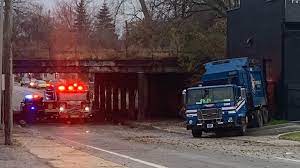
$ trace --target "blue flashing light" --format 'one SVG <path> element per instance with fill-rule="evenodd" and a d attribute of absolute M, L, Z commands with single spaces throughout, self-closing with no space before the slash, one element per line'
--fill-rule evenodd
<path fill-rule="evenodd" d="M 37 109 L 34 107 L 29 108 L 32 110 L 33 110 Z"/>
<path fill-rule="evenodd" d="M 28 99 L 33 99 L 33 95 L 26 95 L 25 98 Z"/>

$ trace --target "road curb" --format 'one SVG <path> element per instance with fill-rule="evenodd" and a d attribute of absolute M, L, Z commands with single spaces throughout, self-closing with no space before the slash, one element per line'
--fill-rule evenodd
<path fill-rule="evenodd" d="M 277 135 L 277 138 L 280 138 L 280 136 L 283 136 L 287 134 L 300 132 L 300 131 L 293 131 L 289 132 L 280 134 Z"/>

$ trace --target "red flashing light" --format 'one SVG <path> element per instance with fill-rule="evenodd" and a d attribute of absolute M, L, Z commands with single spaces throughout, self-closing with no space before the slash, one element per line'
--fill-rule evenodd
<path fill-rule="evenodd" d="M 83 86 L 78 86 L 78 88 L 77 88 L 79 91 L 83 91 L 84 87 L 83 89 Z"/>
<path fill-rule="evenodd" d="M 39 95 L 33 95 L 33 98 L 39 98 Z"/>
<path fill-rule="evenodd" d="M 74 90 L 74 86 L 69 86 L 68 89 L 69 91 L 73 91 Z"/>
<path fill-rule="evenodd" d="M 76 83 L 74 83 L 73 86 L 76 87 L 79 85 Z"/>
<path fill-rule="evenodd" d="M 59 86 L 58 89 L 60 91 L 65 91 L 66 87 L 65 89 L 65 86 Z"/>

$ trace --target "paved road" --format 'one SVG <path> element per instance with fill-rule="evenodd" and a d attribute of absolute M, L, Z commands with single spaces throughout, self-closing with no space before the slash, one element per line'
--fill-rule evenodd
<path fill-rule="evenodd" d="M 37 125 L 26 129 L 32 131 L 39 132 L 47 136 L 50 136 L 60 143 L 74 147 L 75 147 L 82 151 L 87 152 L 93 155 L 113 162 L 128 167 L 138 168 L 147 167 L 163 168 L 167 167 L 174 168 L 204 167 L 213 168 L 234 168 L 255 168 L 260 167 L 281 168 L 285 167 L 290 168 L 295 168 L 300 167 L 300 161 L 298 160 L 289 159 L 281 160 L 280 158 L 272 157 L 260 158 L 253 156 L 245 156 L 231 153 L 226 151 L 226 147 L 221 150 L 208 150 L 214 146 L 199 148 L 195 148 L 192 146 L 182 146 L 179 142 L 176 146 L 176 139 L 180 139 L 184 138 L 191 139 L 191 137 L 183 135 L 163 132 L 156 130 L 151 130 L 135 129 L 123 126 L 95 125 L 60 125 L 49 124 L 45 125 Z M 157 143 L 153 135 L 156 135 L 161 138 L 170 139 L 169 144 L 165 142 Z M 217 142 L 216 147 L 223 141 L 222 139 L 216 140 L 212 138 L 211 140 Z M 145 135 L 141 137 L 131 136 L 133 135 L 137 135 L 137 133 Z M 141 138 L 140 141 L 136 141 L 136 138 Z M 205 141 L 211 141 L 208 137 Z M 234 139 L 232 143 L 237 143 Z"/>

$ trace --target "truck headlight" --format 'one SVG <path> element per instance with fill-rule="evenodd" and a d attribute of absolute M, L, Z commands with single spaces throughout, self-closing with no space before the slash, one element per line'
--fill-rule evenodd
<path fill-rule="evenodd" d="M 85 110 L 87 112 L 91 111 L 90 110 L 90 108 L 89 107 L 85 107 L 84 111 Z"/>
<path fill-rule="evenodd" d="M 66 109 L 64 107 L 60 107 L 59 110 L 61 112 L 62 112 Z"/>
<path fill-rule="evenodd" d="M 234 111 L 228 111 L 228 114 L 236 114 L 236 111 L 232 110 Z"/>

